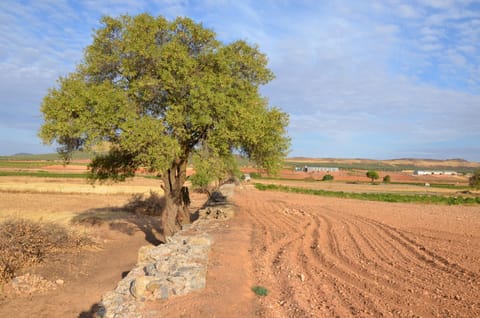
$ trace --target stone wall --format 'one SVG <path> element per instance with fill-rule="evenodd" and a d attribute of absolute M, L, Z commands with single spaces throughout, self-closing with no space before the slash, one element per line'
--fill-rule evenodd
<path fill-rule="evenodd" d="M 212 227 L 212 223 L 217 223 L 233 216 L 233 209 L 227 202 L 227 198 L 233 194 L 233 185 L 224 185 L 220 192 L 216 194 L 205 208 L 198 211 L 199 220 L 187 226 L 183 230 L 168 238 L 166 243 L 158 246 L 145 246 L 139 249 L 137 265 L 130 271 L 126 277 L 119 282 L 115 290 L 107 293 L 103 296 L 96 313 L 96 317 L 107 318 L 141 318 L 145 301 L 161 301 L 173 296 L 182 295 L 205 288 L 209 249 L 214 241 L 208 232 Z"/>

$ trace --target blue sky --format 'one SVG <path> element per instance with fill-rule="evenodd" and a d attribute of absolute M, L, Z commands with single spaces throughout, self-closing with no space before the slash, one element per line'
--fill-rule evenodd
<path fill-rule="evenodd" d="M 269 56 L 269 65 L 277 78 L 261 90 L 271 103 L 290 114 L 289 134 L 292 138 L 291 156 L 388 159 L 408 157 L 441 159 L 458 158 L 480 162 L 480 0 L 354 1 L 279 0 L 249 1 L 206 0 L 202 1 L 146 0 L 75 1 L 53 0 L 22 1 L 4 0 L 0 3 L 0 156 L 21 152 L 44 153 L 55 149 L 43 145 L 36 135 L 42 122 L 39 106 L 49 87 L 55 87 L 57 78 L 74 70 L 76 63 L 81 62 L 83 50 L 91 41 L 92 30 L 99 27 L 99 20 L 102 15 L 136 14 L 144 12 L 173 19 L 177 16 L 188 16 L 214 30 L 225 44 L 240 38 L 256 44 Z"/>

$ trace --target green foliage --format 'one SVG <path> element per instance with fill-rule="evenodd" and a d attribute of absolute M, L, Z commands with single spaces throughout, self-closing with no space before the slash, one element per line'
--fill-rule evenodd
<path fill-rule="evenodd" d="M 251 288 L 253 289 L 252 290 L 256 295 L 261 296 L 267 296 L 269 292 L 268 289 L 262 286 L 255 286 Z"/>
<path fill-rule="evenodd" d="M 86 48 L 83 61 L 72 74 L 59 79 L 57 87 L 50 89 L 41 106 L 44 121 L 39 134 L 46 144 L 56 143 L 60 154 L 68 161 L 72 152 L 77 149 L 90 151 L 99 145 L 106 143 L 110 145 L 110 153 L 97 156 L 91 164 L 92 179 L 110 179 L 121 181 L 133 175 L 136 168 L 141 166 L 164 175 L 171 172 L 176 176 L 184 176 L 179 170 L 200 145 L 211 150 L 218 160 L 230 161 L 232 152 L 239 152 L 271 173 L 278 171 L 289 146 L 289 139 L 286 135 L 288 116 L 275 107 L 270 107 L 259 92 L 259 87 L 273 79 L 273 74 L 267 67 L 267 57 L 259 51 L 257 47 L 240 40 L 226 45 L 219 42 L 214 32 L 187 18 L 178 18 L 173 21 L 145 14 L 134 16 L 104 17 L 101 22 L 102 26 L 94 32 L 93 43 Z M 210 176 L 199 177 L 198 183 L 203 185 Z"/>
<path fill-rule="evenodd" d="M 466 197 L 458 196 L 452 197 L 433 195 L 412 195 L 388 193 L 351 193 L 340 191 L 336 191 L 318 190 L 312 189 L 271 184 L 262 184 L 256 183 L 254 187 L 261 191 L 269 190 L 307 194 L 331 197 L 365 200 L 375 201 L 392 202 L 415 203 L 447 204 L 449 205 L 470 204 L 480 204 L 480 197 Z"/>
<path fill-rule="evenodd" d="M 334 176 L 330 175 L 331 174 L 327 174 L 322 177 L 322 181 L 330 181 L 334 180 Z"/>
<path fill-rule="evenodd" d="M 225 154 L 223 158 L 212 150 L 204 147 L 195 150 L 192 160 L 195 171 L 194 175 L 189 178 L 193 187 L 205 192 L 210 193 L 218 187 L 222 181 L 230 177 L 237 177 L 241 174 L 237 165 L 237 161 L 235 157 L 229 153 Z"/>
<path fill-rule="evenodd" d="M 374 180 L 379 179 L 379 175 L 377 171 L 373 170 L 369 170 L 366 174 L 366 176 L 372 180 L 372 184 L 374 181 Z"/>
<path fill-rule="evenodd" d="M 386 175 L 385 177 L 384 175 L 383 182 L 386 183 L 390 183 L 391 182 L 391 178 L 390 175 Z"/>
<path fill-rule="evenodd" d="M 477 189 L 480 189 L 480 168 L 478 171 L 477 169 L 469 179 L 469 183 L 470 187 Z"/>
<path fill-rule="evenodd" d="M 251 172 L 250 175 L 252 179 L 259 179 L 263 178 L 260 173 L 256 172 Z"/>

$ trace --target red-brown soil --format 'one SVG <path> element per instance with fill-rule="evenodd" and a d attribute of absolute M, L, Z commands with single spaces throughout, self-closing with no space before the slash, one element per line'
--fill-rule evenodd
<path fill-rule="evenodd" d="M 210 230 L 215 240 L 210 254 L 206 290 L 156 303 L 149 303 L 146 309 L 155 311 L 150 317 L 387 317 L 480 317 L 480 209 L 476 206 L 458 206 L 398 204 L 329 198 L 278 192 L 261 192 L 248 186 L 237 190 L 233 200 L 238 208 L 236 217 Z M 117 279 L 136 259 L 136 244 L 141 245 L 143 237 L 138 233 L 132 237 L 120 237 L 104 250 L 92 252 L 91 261 L 74 265 L 74 272 L 80 276 L 77 280 L 66 280 L 65 286 L 45 296 L 32 296 L 0 302 L 0 317 L 27 317 L 76 317 L 99 300 L 101 293 L 113 288 Z M 255 285 L 265 286 L 270 292 L 266 297 L 255 296 L 250 289 Z M 103 279 L 108 273 L 112 277 L 108 282 Z"/>
<path fill-rule="evenodd" d="M 379 171 L 379 178 L 375 182 L 382 182 L 384 176 L 389 175 L 391 178 L 391 182 L 420 183 L 418 184 L 427 183 L 443 183 L 461 185 L 468 185 L 468 177 L 460 175 L 415 175 L 411 172 Z M 368 183 L 372 180 L 366 177 L 366 170 L 355 170 L 351 171 L 341 170 L 340 171 L 327 173 L 333 176 L 335 181 Z M 311 172 L 295 171 L 284 169 L 279 172 L 278 177 L 282 179 L 299 180 L 322 180 L 323 176 L 327 174 L 326 172 Z M 242 168 L 241 170 L 246 173 L 258 172 L 258 169 L 252 168 Z"/>
<path fill-rule="evenodd" d="M 206 290 L 149 306 L 158 315 L 168 317 L 365 317 L 478 317 L 480 313 L 480 212 L 479 207 L 401 204 L 336 199 L 286 193 L 262 192 L 250 189 L 237 191 L 235 201 L 238 206 L 237 218 L 226 223 L 227 227 L 216 233 L 216 242 L 212 249 Z M 248 290 L 255 285 L 265 286 L 270 292 L 269 296 L 252 298 L 253 293 Z"/>
<path fill-rule="evenodd" d="M 54 282 L 58 279 L 62 279 L 65 283 L 55 289 L 31 294 L 23 294 L 17 295 L 9 286 L 5 287 L 5 296 L 0 298 L 0 317 L 22 317 L 26 318 L 33 317 L 77 317 L 88 318 L 91 307 L 100 300 L 101 296 L 107 291 L 113 289 L 122 277 L 122 273 L 127 272 L 135 265 L 137 253 L 140 246 L 148 244 L 145 240 L 145 235 L 139 230 L 134 231 L 131 235 L 117 231 L 104 228 L 100 230 L 105 241 L 96 249 L 86 250 L 75 253 L 59 254 L 48 258 L 42 265 L 25 269 L 24 272 L 40 275 L 46 279 Z"/>

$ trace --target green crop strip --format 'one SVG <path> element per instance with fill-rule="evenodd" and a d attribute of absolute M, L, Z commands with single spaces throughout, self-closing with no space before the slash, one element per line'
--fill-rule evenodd
<path fill-rule="evenodd" d="M 330 191 L 286 186 L 270 184 L 263 184 L 255 183 L 255 188 L 264 191 L 269 190 L 314 195 L 332 197 L 376 201 L 389 202 L 412 203 L 446 204 L 449 205 L 472 204 L 480 204 L 480 197 L 445 196 L 429 195 L 410 195 L 387 193 L 357 193 L 337 191 Z"/>

